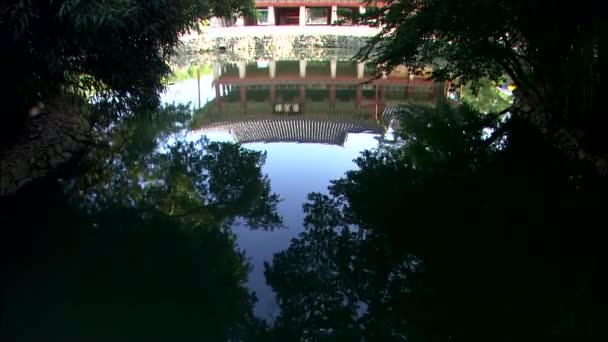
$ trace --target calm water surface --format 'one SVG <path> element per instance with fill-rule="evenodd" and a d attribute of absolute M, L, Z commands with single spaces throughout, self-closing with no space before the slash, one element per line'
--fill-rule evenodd
<path fill-rule="evenodd" d="M 215 63 L 207 68 L 207 74 L 196 76 L 196 71 L 191 73 L 192 79 L 177 82 L 169 87 L 163 98 L 164 103 L 190 103 L 195 110 L 195 126 L 187 138 L 194 141 L 204 135 L 212 141 L 239 142 L 244 148 L 267 153 L 267 159 L 261 170 L 269 176 L 271 191 L 279 195 L 278 213 L 283 219 L 283 228 L 270 231 L 235 229 L 238 246 L 244 250 L 253 267 L 247 286 L 258 295 L 255 315 L 271 321 L 279 312 L 273 291 L 267 284 L 264 275 L 264 262 L 271 262 L 274 254 L 287 248 L 291 240 L 304 231 L 304 217 L 303 206 L 310 192 L 326 193 L 331 180 L 339 179 L 348 171 L 356 168 L 354 161 L 363 150 L 377 148 L 379 138 L 389 134 L 391 119 L 388 115 L 392 106 L 410 101 L 427 102 L 433 99 L 433 84 L 418 77 L 414 78 L 402 70 L 376 81 L 362 84 L 373 76 L 373 71 L 362 63 L 357 64 L 348 58 L 329 58 L 325 60 L 264 60 Z"/>
<path fill-rule="evenodd" d="M 116 120 L 101 133 L 106 137 L 80 165 L 71 165 L 66 178 L 35 184 L 2 205 L 2 272 L 7 275 L 3 283 L 0 340 L 4 341 L 215 340 L 245 340 L 264 335 L 281 311 L 265 270 L 278 252 L 285 251 L 304 230 L 306 213 L 303 208 L 311 193 L 328 194 L 327 186 L 358 166 L 352 161 L 364 150 L 373 148 L 392 130 L 392 107 L 410 100 L 426 102 L 433 100 L 434 85 L 400 70 L 383 78 L 363 84 L 374 72 L 369 67 L 344 58 L 330 57 L 323 60 L 280 60 L 224 61 L 189 68 L 188 74 L 172 84 L 162 96 L 163 104 L 173 105 L 153 115 Z M 361 313 L 366 306 L 359 302 L 355 311 Z"/>
<path fill-rule="evenodd" d="M 162 96 L 164 107 L 152 113 L 115 118 L 99 129 L 99 140 L 82 161 L 0 203 L 0 341 L 419 341 L 470 341 L 499 336 L 500 340 L 586 340 L 604 326 L 604 307 L 596 300 L 605 288 L 603 235 L 607 182 L 594 171 L 571 163 L 528 124 L 517 119 L 489 120 L 485 114 L 437 100 L 442 87 L 408 74 L 406 68 L 367 83 L 374 70 L 329 52 L 297 60 L 231 60 L 225 56 L 177 70 L 176 80 Z M 496 104 L 497 89 L 490 83 L 478 103 Z M 411 101 L 435 104 L 431 106 L 408 106 L 398 118 L 395 106 Z M 388 143 L 395 125 L 408 144 Z"/>

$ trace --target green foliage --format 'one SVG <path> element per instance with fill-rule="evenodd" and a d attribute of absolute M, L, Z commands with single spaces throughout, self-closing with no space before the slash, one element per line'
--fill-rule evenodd
<path fill-rule="evenodd" d="M 466 103 L 474 109 L 482 113 L 496 113 L 501 112 L 509 108 L 512 103 L 512 96 L 506 95 L 496 88 L 495 83 L 487 79 L 483 79 L 479 81 L 479 89 L 474 89 L 469 85 L 465 85 L 463 93 L 461 95 L 461 100 Z"/>
<path fill-rule="evenodd" d="M 213 143 L 203 139 L 192 143 L 184 133 L 192 114 L 187 107 L 170 105 L 157 112 L 120 118 L 99 126 L 100 144 L 92 148 L 77 172 L 78 176 L 59 184 L 51 180 L 22 192 L 0 207 L 0 265 L 7 280 L 0 285 L 3 298 L 0 319 L 3 337 L 9 340 L 32 341 L 243 341 L 252 340 L 266 331 L 265 323 L 252 315 L 256 297 L 245 287 L 251 268 L 244 253 L 237 246 L 233 223 L 237 220 L 254 229 L 273 229 L 281 226 L 281 220 L 276 211 L 278 196 L 270 192 L 269 179 L 260 171 L 266 157 L 263 153 L 246 150 L 236 143 Z"/>
<path fill-rule="evenodd" d="M 3 300 L 2 314 L 3 337 L 9 340 L 32 341 L 50 340 L 73 341 L 185 341 L 200 340 L 211 341 L 246 340 L 264 325 L 252 315 L 255 297 L 245 286 L 251 268 L 244 254 L 237 249 L 233 233 L 209 227 L 193 226 L 182 220 L 137 206 L 116 206 L 94 213 L 87 213 L 68 203 L 52 189 L 42 196 L 28 197 L 26 205 L 36 205 L 38 214 L 27 216 L 25 210 L 19 212 L 21 240 L 2 232 L 2 249 L 4 257 L 10 256 L 10 263 L 3 257 L 3 266 L 11 266 L 2 284 Z M 36 266 L 30 268 L 22 262 Z"/>
<path fill-rule="evenodd" d="M 212 74 L 211 65 L 202 64 L 204 65 L 191 65 L 186 67 L 173 70 L 171 75 L 166 79 L 170 82 L 178 82 L 197 78 L 197 71 L 200 76 L 208 75 Z"/>
<path fill-rule="evenodd" d="M 378 7 L 371 7 L 361 18 L 361 22 L 382 27 L 382 31 L 361 54 L 365 56 L 371 55 L 379 63 L 390 69 L 402 63 L 419 68 L 433 64 L 435 76 L 441 79 L 461 79 L 465 81 L 474 81 L 486 76 L 496 81 L 504 70 L 522 87 L 546 77 L 561 79 L 568 76 L 558 72 L 556 64 L 542 65 L 549 60 L 565 62 L 561 67 L 579 71 L 582 59 L 587 62 L 585 68 L 593 68 L 598 61 L 597 50 L 598 39 L 597 32 L 601 20 L 594 1 L 583 1 L 573 8 L 554 5 L 552 1 L 522 1 L 490 0 L 462 2 L 453 0 L 388 1 Z"/>
<path fill-rule="evenodd" d="M 248 13 L 253 3 L 248 0 L 180 0 L 90 1 L 72 0 L 52 1 L 44 0 L 24 1 L 10 0 L 0 5 L 0 35 L 3 46 L 0 62 L 9 70 L 5 82 L 14 86 L 10 92 L 2 94 L 2 102 L 10 102 L 19 105 L 30 105 L 40 97 L 47 97 L 61 91 L 70 91 L 87 94 L 93 91 L 99 97 L 119 101 L 127 108 L 138 106 L 155 107 L 158 103 L 158 93 L 162 88 L 162 78 L 171 72 L 166 60 L 174 54 L 179 42 L 179 36 L 189 30 L 197 30 L 200 20 L 215 15 L 221 16 L 231 14 L 235 11 Z M 9 110 L 9 115 L 19 114 Z"/>
<path fill-rule="evenodd" d="M 267 176 L 262 176 L 261 167 L 265 161 L 265 154 L 245 149 L 238 144 L 226 143 L 212 143 L 203 138 L 194 142 L 188 141 L 181 135 L 189 124 L 191 113 L 187 106 L 167 105 L 151 117 L 139 115 L 127 117 L 121 121 L 110 124 L 104 134 L 109 144 L 93 150 L 82 169 L 83 173 L 71 186 L 70 192 L 78 195 L 74 200 L 93 212 L 116 206 L 137 207 L 141 210 L 150 210 L 186 221 L 193 226 L 228 226 L 236 218 L 244 219 L 250 228 L 272 229 L 281 226 L 281 219 L 276 213 L 277 195 L 270 193 L 270 185 Z"/>
<path fill-rule="evenodd" d="M 604 132 L 608 127 L 608 119 L 600 104 L 600 42 L 604 31 L 601 27 L 603 21 L 601 5 L 596 1 L 584 0 L 570 6 L 558 5 L 552 0 L 479 0 L 469 1 L 447 0 L 410 0 L 406 1 L 388 0 L 367 11 L 360 19 L 361 23 L 380 27 L 381 31 L 358 55 L 359 59 L 371 58 L 373 63 L 389 70 L 400 64 L 405 64 L 416 70 L 432 65 L 434 78 L 468 84 L 477 89 L 484 78 L 497 81 L 506 73 L 517 86 L 524 107 L 533 109 L 522 114 L 544 132 L 554 144 L 573 159 L 581 158 L 596 165 L 600 173 L 608 174 L 608 141 Z M 374 5 L 376 1 L 370 0 L 367 4 Z"/>
<path fill-rule="evenodd" d="M 437 109 L 415 106 L 404 107 L 399 143 L 363 153 L 356 161 L 360 168 L 333 182 L 329 195 L 311 194 L 304 208 L 306 229 L 286 250 L 275 255 L 272 263 L 266 265 L 266 278 L 277 294 L 281 312 L 272 329 L 278 340 L 354 340 L 462 341 L 481 340 L 494 336 L 505 341 L 569 339 L 582 340 L 597 337 L 603 330 L 602 310 L 595 300 L 601 295 L 606 256 L 601 244 L 602 228 L 597 225 L 607 204 L 604 194 L 608 184 L 591 170 L 571 163 L 546 142 L 537 130 L 521 119 L 479 114 L 465 106 L 455 108 L 440 104 Z"/>

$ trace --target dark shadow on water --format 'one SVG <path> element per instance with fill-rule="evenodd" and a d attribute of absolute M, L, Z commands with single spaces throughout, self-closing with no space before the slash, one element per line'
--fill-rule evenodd
<path fill-rule="evenodd" d="M 348 340 L 469 341 L 473 340 L 530 341 L 565 339 L 581 341 L 602 335 L 605 306 L 597 302 L 605 288 L 605 250 L 602 238 L 607 186 L 605 179 L 596 175 L 592 168 L 572 164 L 545 142 L 536 130 L 520 120 L 479 115 L 465 106 L 454 110 L 445 104 L 436 108 L 408 106 L 402 116 L 401 142 L 365 153 L 357 160 L 360 170 L 351 171 L 331 186 L 331 195 L 311 194 L 305 207 L 307 230 L 294 240 L 288 249 L 275 255 L 273 262 L 266 264 L 266 279 L 276 292 L 282 310 L 272 330 L 278 340 Z M 484 128 L 494 131 L 493 136 L 483 136 Z"/>
<path fill-rule="evenodd" d="M 592 339 L 602 334 L 605 308 L 599 300 L 605 288 L 605 251 L 602 234 L 608 189 L 605 178 L 597 176 L 592 168 L 570 162 L 544 141 L 536 130 L 517 118 L 478 113 L 466 106 L 455 107 L 439 103 L 436 108 L 420 105 L 403 107 L 394 113 L 400 139 L 383 141 L 377 150 L 364 152 L 356 162 L 360 168 L 333 182 L 328 195 L 312 193 L 304 206 L 306 230 L 265 266 L 266 280 L 276 293 L 280 311 L 275 321 L 268 323 L 253 315 L 255 296 L 245 285 L 250 269 L 246 254 L 235 246 L 234 221 L 244 222 L 250 229 L 276 229 L 283 222 L 275 210 L 279 197 L 271 192 L 268 179 L 261 170 L 266 154 L 247 150 L 237 144 L 190 141 L 180 134 L 189 121 L 183 107 L 168 107 L 148 118 L 132 117 L 108 126 L 106 144 L 93 150 L 75 179 L 37 184 L 2 204 L 0 246 L 2 274 L 1 341 L 133 341 L 252 340 L 273 341 L 397 340 L 420 341 L 523 340 Z"/>
<path fill-rule="evenodd" d="M 272 229 L 281 227 L 281 219 L 276 212 L 278 197 L 270 192 L 269 181 L 260 171 L 265 158 L 263 153 L 248 151 L 234 143 L 189 142 L 176 136 L 180 131 L 175 124 L 185 119 L 185 107 L 168 107 L 151 118 L 130 118 L 107 127 L 107 144 L 92 149 L 90 156 L 82 162 L 78 177 L 61 182 L 51 180 L 33 185 L 2 204 L 0 240 L 2 276 L 1 341 L 144 341 L 240 340 L 258 335 L 265 324 L 252 314 L 256 296 L 245 287 L 250 268 L 244 252 L 237 248 L 231 222 L 241 219 L 250 229 Z"/>

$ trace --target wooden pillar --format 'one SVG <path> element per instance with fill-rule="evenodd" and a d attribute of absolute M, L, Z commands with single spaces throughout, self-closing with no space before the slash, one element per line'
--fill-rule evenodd
<path fill-rule="evenodd" d="M 357 79 L 361 80 L 362 79 L 364 78 L 364 73 L 365 63 L 363 62 L 358 62 L 357 65 Z"/>
<path fill-rule="evenodd" d="M 245 26 L 245 20 L 243 16 L 239 16 L 236 18 L 235 25 L 235 26 L 240 27 Z"/>
<path fill-rule="evenodd" d="M 337 63 L 337 59 L 336 57 L 332 57 L 330 61 L 330 69 L 331 79 L 335 79 L 336 77 Z"/>
<path fill-rule="evenodd" d="M 239 61 L 238 68 L 239 75 L 239 79 L 243 79 L 246 78 L 246 62 L 244 61 Z"/>
<path fill-rule="evenodd" d="M 331 15 L 330 24 L 334 25 L 338 21 L 337 10 L 337 5 L 332 5 L 331 8 Z"/>
<path fill-rule="evenodd" d="M 300 102 L 304 103 L 306 99 L 306 85 L 304 84 L 300 84 L 299 91 L 300 89 Z"/>
<path fill-rule="evenodd" d="M 275 60 L 271 60 L 269 63 L 269 77 L 272 79 L 274 79 L 276 75 L 276 62 Z"/>
<path fill-rule="evenodd" d="M 306 10 L 305 6 L 300 6 L 299 9 L 299 26 L 305 26 L 306 24 Z"/>
<path fill-rule="evenodd" d="M 359 107 L 362 105 L 363 93 L 362 85 L 360 84 L 358 84 L 356 90 L 356 94 L 357 106 Z"/>
<path fill-rule="evenodd" d="M 213 68 L 213 80 L 217 80 L 220 78 L 221 74 L 221 67 L 220 63 L 214 63 Z"/>
<path fill-rule="evenodd" d="M 299 63 L 299 67 L 300 77 L 302 78 L 306 78 L 306 74 L 307 62 L 305 59 L 300 59 Z"/>
<path fill-rule="evenodd" d="M 270 26 L 274 26 L 275 24 L 275 11 L 274 6 L 269 6 L 268 9 L 268 25 Z"/>
<path fill-rule="evenodd" d="M 218 108 L 221 104 L 221 97 L 220 92 L 219 83 L 215 82 L 214 84 L 215 92 L 215 103 Z"/>

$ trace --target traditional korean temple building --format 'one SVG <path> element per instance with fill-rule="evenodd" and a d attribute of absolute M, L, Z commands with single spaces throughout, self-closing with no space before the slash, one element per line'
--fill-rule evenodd
<path fill-rule="evenodd" d="M 236 141 L 243 143 L 256 142 L 292 142 L 343 145 L 349 133 L 383 133 L 394 119 L 390 114 L 397 105 L 410 101 L 423 102 L 432 102 L 445 91 L 442 86 L 408 72 L 407 68 L 399 68 L 389 75 L 364 83 L 376 72 L 362 63 L 355 63 L 350 60 L 340 61 L 334 58 L 329 60 L 261 61 L 254 62 L 216 63 L 213 67 L 213 87 L 215 91 L 215 99 L 205 104 L 200 104 L 195 116 L 195 131 L 204 132 L 221 131 L 230 132 Z"/>
<path fill-rule="evenodd" d="M 348 13 L 366 11 L 359 0 L 262 0 L 256 2 L 255 6 L 257 11 L 257 15 L 251 18 L 219 19 L 212 20 L 212 26 L 289 26 L 310 26 L 331 25 L 341 19 L 346 19 Z"/>

